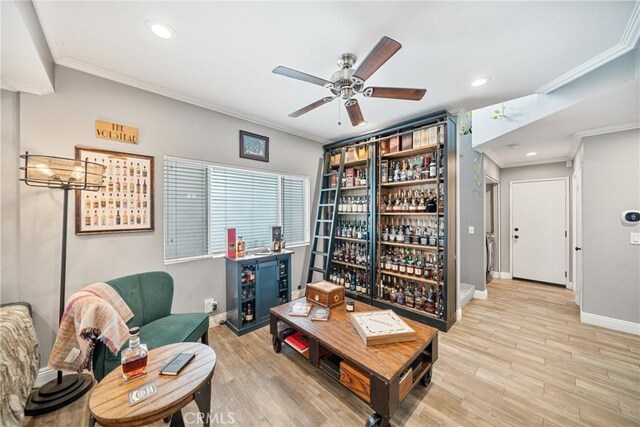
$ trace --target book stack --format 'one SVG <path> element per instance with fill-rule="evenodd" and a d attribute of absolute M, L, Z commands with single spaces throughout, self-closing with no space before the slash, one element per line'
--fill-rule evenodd
<path fill-rule="evenodd" d="M 284 341 L 286 343 L 295 350 L 302 354 L 304 357 L 309 358 L 309 339 L 304 335 L 300 332 L 297 332 L 287 337 Z"/>

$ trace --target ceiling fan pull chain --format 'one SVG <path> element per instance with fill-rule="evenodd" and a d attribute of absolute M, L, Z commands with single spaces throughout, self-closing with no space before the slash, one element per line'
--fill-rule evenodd
<path fill-rule="evenodd" d="M 340 103 L 337 103 L 338 107 L 338 124 L 340 127 L 342 123 L 341 122 L 341 110 L 340 106 L 341 107 Z"/>

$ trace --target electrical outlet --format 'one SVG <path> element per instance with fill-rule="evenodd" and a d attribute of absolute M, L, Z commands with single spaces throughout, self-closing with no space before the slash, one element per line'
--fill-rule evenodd
<path fill-rule="evenodd" d="M 211 298 L 212 299 L 208 299 L 204 300 L 204 313 L 209 313 L 213 312 L 217 310 L 217 302 L 215 299 Z"/>
<path fill-rule="evenodd" d="M 469 226 L 468 228 L 468 232 L 469 234 L 473 234 L 475 233 L 475 229 L 474 226 Z"/>

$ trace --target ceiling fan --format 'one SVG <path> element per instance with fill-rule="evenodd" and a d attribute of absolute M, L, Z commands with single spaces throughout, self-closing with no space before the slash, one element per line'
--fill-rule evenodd
<path fill-rule="evenodd" d="M 344 53 L 338 57 L 337 64 L 340 68 L 327 80 L 317 77 L 283 66 L 279 66 L 274 69 L 273 73 L 319 85 L 329 89 L 332 94 L 291 113 L 289 117 L 298 117 L 339 97 L 345 100 L 345 106 L 353 127 L 365 123 L 356 95 L 361 94 L 368 97 L 386 98 L 419 101 L 424 97 L 427 89 L 383 87 L 370 87 L 364 88 L 365 81 L 372 75 L 401 48 L 401 44 L 385 35 L 374 47 L 360 64 L 356 70 L 352 69 L 357 59 L 355 55 L 348 53 Z"/>

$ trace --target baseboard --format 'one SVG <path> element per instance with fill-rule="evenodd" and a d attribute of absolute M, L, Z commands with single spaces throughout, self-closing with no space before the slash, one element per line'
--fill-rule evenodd
<path fill-rule="evenodd" d="M 486 289 L 482 291 L 476 289 L 474 292 L 474 294 L 473 298 L 475 299 L 486 300 L 488 296 L 488 293 Z"/>
<path fill-rule="evenodd" d="M 581 322 L 592 325 L 606 328 L 628 333 L 636 335 L 640 335 L 640 324 L 632 322 L 594 314 L 583 312 L 581 309 L 580 314 L 580 318 Z"/>
<path fill-rule="evenodd" d="M 298 299 L 304 296 L 305 294 L 305 290 L 303 289 L 297 289 L 299 290 L 294 290 L 292 293 L 291 299 L 293 300 Z"/>
<path fill-rule="evenodd" d="M 209 316 L 209 328 L 211 328 L 219 326 L 221 322 L 226 320 L 227 318 L 227 314 L 228 313 L 224 312 L 213 316 Z"/>
<path fill-rule="evenodd" d="M 457 308 L 456 311 L 456 321 L 457 321 L 461 320 L 462 316 L 462 308 Z"/>
<path fill-rule="evenodd" d="M 500 278 L 500 273 L 495 271 L 491 271 L 490 273 L 493 278 Z"/>
<path fill-rule="evenodd" d="M 40 368 L 33 387 L 35 388 L 40 387 L 43 385 L 56 378 L 57 374 L 57 371 L 47 366 L 47 367 Z"/>
<path fill-rule="evenodd" d="M 499 278 L 502 279 L 506 279 L 511 280 L 513 277 L 511 273 L 512 272 L 499 272 Z"/>

